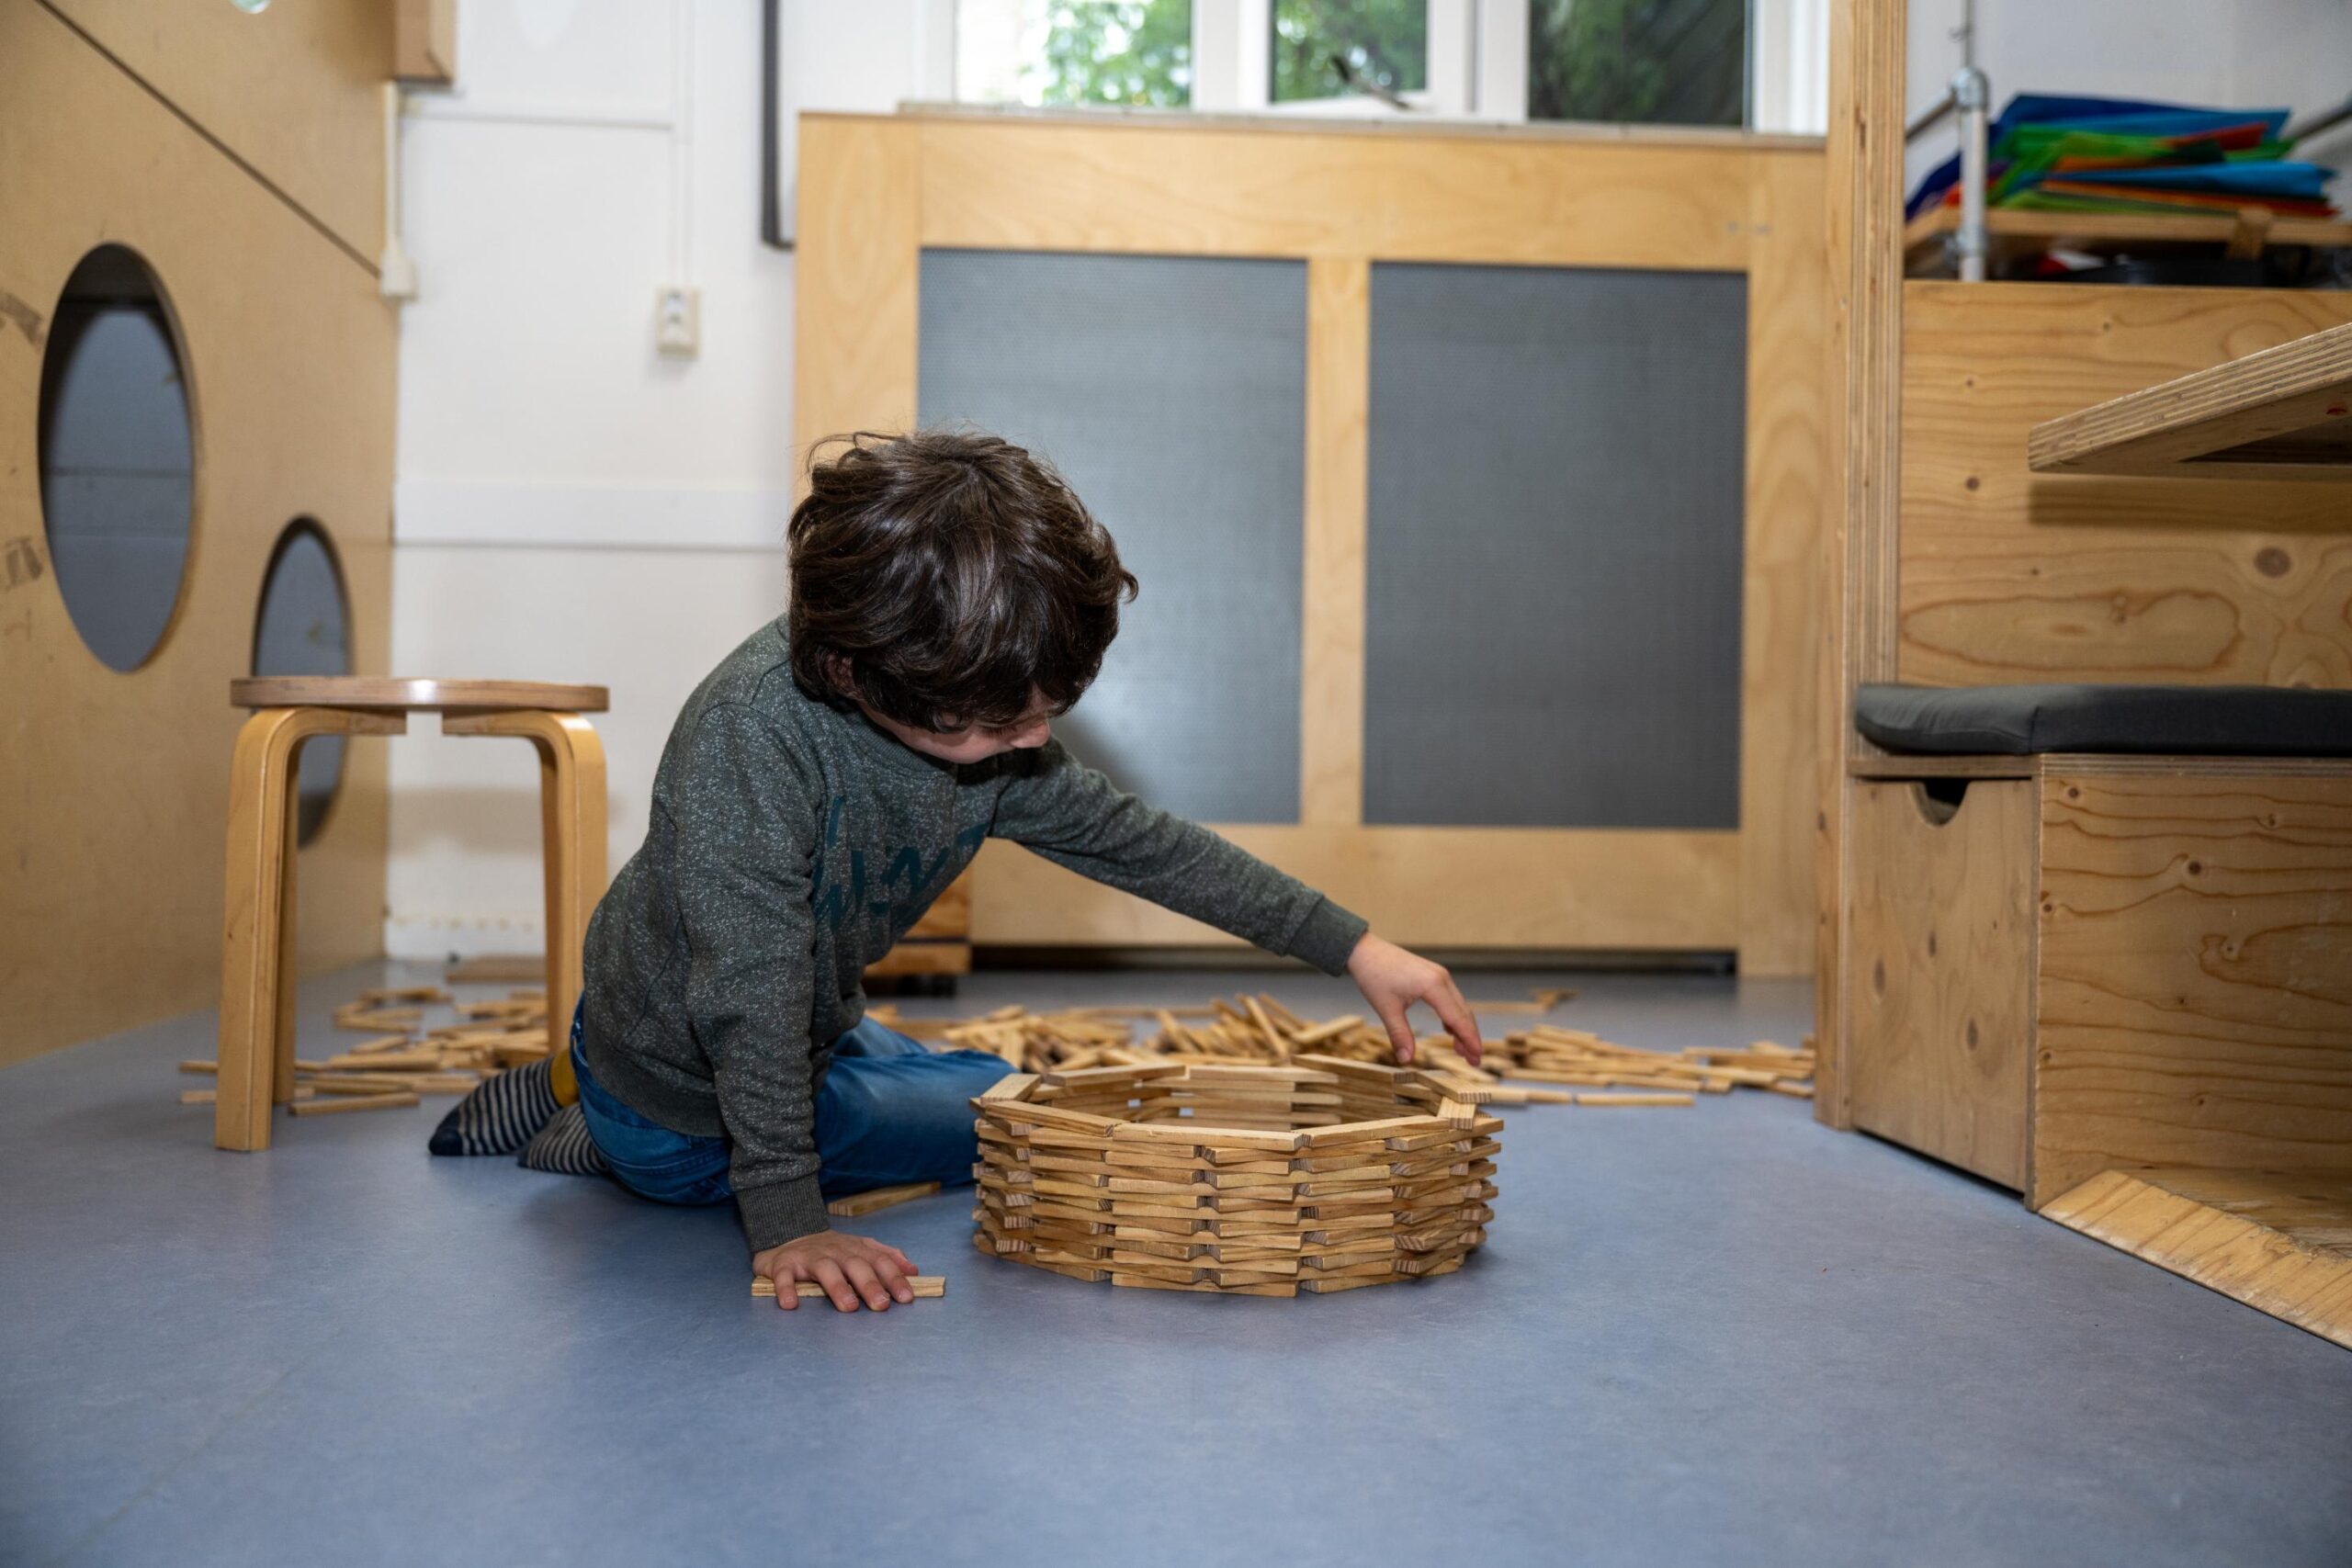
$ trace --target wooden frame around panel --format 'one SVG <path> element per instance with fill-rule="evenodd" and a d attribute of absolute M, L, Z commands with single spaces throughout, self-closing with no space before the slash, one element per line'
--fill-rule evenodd
<path fill-rule="evenodd" d="M 1811 966 L 1815 919 L 1812 848 L 1819 692 L 1812 679 L 1822 585 L 1816 567 L 1826 432 L 1821 152 L 1815 141 L 1731 134 L 1576 138 L 1501 130 L 1418 134 L 1338 126 L 1310 130 L 1055 115 L 803 116 L 800 146 L 795 417 L 797 447 L 842 430 L 903 428 L 916 418 L 919 257 L 925 247 L 1300 258 L 1309 268 L 1300 822 L 1220 829 L 1363 913 L 1389 936 L 1427 945 L 1540 949 L 1737 950 L 1748 974 L 1804 974 Z M 1736 832 L 1373 828 L 1361 824 L 1370 265 L 1383 261 L 1737 271 L 1748 276 L 1749 326 L 1741 823 Z M 1195 945 L 1226 940 L 1194 923 L 1083 881 L 1008 845 L 989 844 L 974 881 L 974 940 L 1001 944 Z"/>

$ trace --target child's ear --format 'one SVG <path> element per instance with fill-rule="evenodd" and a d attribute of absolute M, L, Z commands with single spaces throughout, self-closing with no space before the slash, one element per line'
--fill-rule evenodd
<path fill-rule="evenodd" d="M 839 694 L 854 699 L 857 696 L 857 689 L 849 661 L 840 654 L 826 654 L 823 660 L 828 679 Z"/>

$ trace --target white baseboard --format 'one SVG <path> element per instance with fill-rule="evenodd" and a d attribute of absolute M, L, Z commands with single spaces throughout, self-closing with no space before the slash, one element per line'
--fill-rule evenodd
<path fill-rule="evenodd" d="M 781 551 L 791 505 L 789 491 L 754 487 L 645 486 L 520 481 L 401 479 L 395 483 L 392 538 L 396 545 L 565 548 Z"/>

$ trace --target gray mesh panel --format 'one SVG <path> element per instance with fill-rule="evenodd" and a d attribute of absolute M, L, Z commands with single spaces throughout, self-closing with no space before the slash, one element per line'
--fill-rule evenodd
<path fill-rule="evenodd" d="M 1159 806 L 1209 822 L 1294 822 L 1298 814 L 1306 324 L 1305 265 L 1281 261 L 930 250 L 922 257 L 919 413 L 926 423 L 967 420 L 1049 457 L 1113 535 L 1141 587 L 1093 688 L 1057 731 L 1075 754 Z"/>
<path fill-rule="evenodd" d="M 1377 824 L 1719 829 L 1737 826 L 1744 444 L 1745 278 L 1739 275 L 1380 264 L 1372 272 L 1365 821 Z"/>

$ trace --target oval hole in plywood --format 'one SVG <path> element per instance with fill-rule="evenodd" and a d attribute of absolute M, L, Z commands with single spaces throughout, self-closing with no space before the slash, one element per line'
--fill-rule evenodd
<path fill-rule="evenodd" d="M 90 251 L 69 276 L 56 308 L 44 349 L 38 414 L 40 486 L 45 534 L 58 588 L 75 629 L 94 656 L 117 671 L 135 671 L 157 653 L 182 597 L 191 541 L 195 488 L 193 424 L 177 327 L 153 269 L 130 248 L 110 243 Z"/>
<path fill-rule="evenodd" d="M 254 633 L 252 671 L 255 676 L 343 676 L 352 673 L 348 603 L 339 565 L 326 531 L 312 518 L 298 517 L 283 530 L 272 551 L 263 581 Z M 306 742 L 300 756 L 298 784 L 298 844 L 310 844 L 324 825 L 343 776 L 345 739 L 339 736 L 322 736 Z"/>

